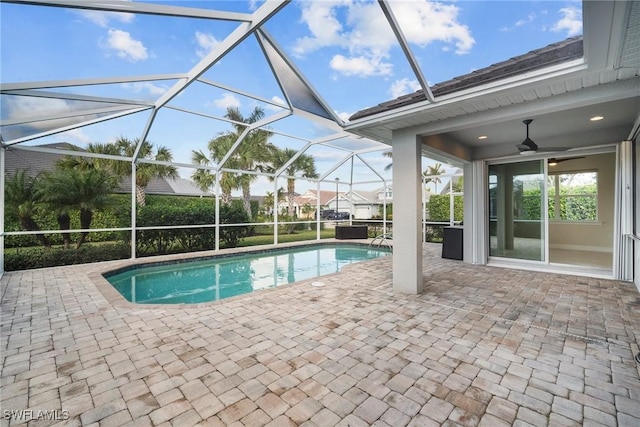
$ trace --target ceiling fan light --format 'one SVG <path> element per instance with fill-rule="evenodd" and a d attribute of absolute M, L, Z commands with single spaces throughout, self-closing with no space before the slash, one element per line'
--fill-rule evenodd
<path fill-rule="evenodd" d="M 548 161 L 548 165 L 551 166 L 556 166 L 558 163 L 556 159 L 549 159 Z"/>

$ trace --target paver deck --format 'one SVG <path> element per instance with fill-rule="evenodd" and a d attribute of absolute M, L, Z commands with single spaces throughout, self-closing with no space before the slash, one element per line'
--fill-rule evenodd
<path fill-rule="evenodd" d="M 393 293 L 390 256 L 349 266 L 340 273 L 323 277 L 324 287 L 310 286 L 311 280 L 216 302 L 191 306 L 138 306 L 122 302 L 98 280 L 98 273 L 117 262 L 6 273 L 1 280 L 1 391 L 2 425 L 43 425 L 290 426 L 406 426 L 601 425 L 640 426 L 640 372 L 635 360 L 640 332 L 640 295 L 631 283 L 572 276 L 469 265 L 439 257 L 440 245 L 424 245 L 424 291 L 420 296 Z"/>

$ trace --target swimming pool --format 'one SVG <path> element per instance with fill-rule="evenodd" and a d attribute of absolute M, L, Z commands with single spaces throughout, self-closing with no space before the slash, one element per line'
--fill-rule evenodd
<path fill-rule="evenodd" d="M 129 301 L 141 304 L 188 304 L 214 301 L 255 291 L 337 272 L 345 265 L 388 255 L 389 251 L 382 248 L 372 248 L 362 245 L 337 244 L 335 245 L 316 245 L 241 254 L 150 265 L 131 267 L 104 274 L 105 279 Z"/>

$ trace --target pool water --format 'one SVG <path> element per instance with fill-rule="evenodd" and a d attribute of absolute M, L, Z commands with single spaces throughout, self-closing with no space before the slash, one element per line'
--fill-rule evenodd
<path fill-rule="evenodd" d="M 337 272 L 346 265 L 391 254 L 388 250 L 355 245 L 340 244 L 282 249 L 264 252 L 193 260 L 187 260 L 175 263 L 136 267 L 112 274 L 108 273 L 104 276 L 128 301 L 143 304 L 163 304 L 198 303 L 214 301 L 251 292 Z"/>

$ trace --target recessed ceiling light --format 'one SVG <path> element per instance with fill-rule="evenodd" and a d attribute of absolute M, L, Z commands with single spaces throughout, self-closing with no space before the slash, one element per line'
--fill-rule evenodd
<path fill-rule="evenodd" d="M 478 137 L 479 140 L 483 140 L 488 138 L 488 136 L 484 135 L 482 135 Z"/>
<path fill-rule="evenodd" d="M 604 117 L 602 116 L 595 116 L 590 118 L 590 121 L 599 121 L 604 119 Z"/>

